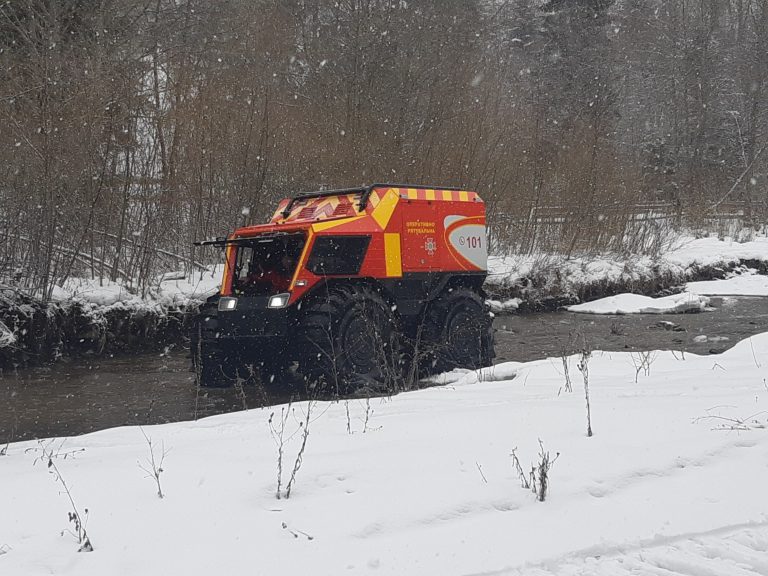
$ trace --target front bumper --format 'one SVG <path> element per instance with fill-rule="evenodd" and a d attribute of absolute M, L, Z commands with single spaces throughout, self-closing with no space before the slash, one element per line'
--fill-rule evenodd
<path fill-rule="evenodd" d="M 239 297 L 236 308 L 232 310 L 218 310 L 218 297 L 210 298 L 200 311 L 197 328 L 198 334 L 194 336 L 200 339 L 204 354 L 215 354 L 221 351 L 236 351 L 245 357 L 257 358 L 285 351 L 288 336 L 289 318 L 292 311 L 288 308 L 268 308 L 269 296 L 264 297 Z"/>

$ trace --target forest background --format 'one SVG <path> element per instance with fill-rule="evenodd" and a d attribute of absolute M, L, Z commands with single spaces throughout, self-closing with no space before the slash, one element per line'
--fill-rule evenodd
<path fill-rule="evenodd" d="M 744 230 L 760 229 L 768 214 L 768 0 L 334 0 L 0 0 L 0 283 L 45 297 L 72 275 L 126 281 L 141 292 L 168 270 L 199 268 L 218 256 L 193 247 L 192 241 L 225 234 L 243 223 L 265 221 L 281 197 L 304 191 L 390 181 L 461 187 L 478 191 L 487 202 L 493 250 L 504 253 L 574 253 L 656 254 L 669 234 L 684 228 L 711 228 L 718 218 L 735 219 Z"/>

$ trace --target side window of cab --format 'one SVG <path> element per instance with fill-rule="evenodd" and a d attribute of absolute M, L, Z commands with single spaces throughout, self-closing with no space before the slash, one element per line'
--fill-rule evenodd
<path fill-rule="evenodd" d="M 370 236 L 356 235 L 352 236 L 321 236 L 316 238 L 306 267 L 312 273 L 318 275 L 357 275 L 361 267 L 371 240 Z"/>

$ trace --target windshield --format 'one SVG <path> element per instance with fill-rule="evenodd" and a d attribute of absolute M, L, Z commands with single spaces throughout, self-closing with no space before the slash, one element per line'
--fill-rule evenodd
<path fill-rule="evenodd" d="M 287 291 L 298 263 L 299 258 L 305 242 L 305 235 L 302 233 L 282 234 L 268 234 L 254 238 L 252 242 L 241 244 L 237 247 L 232 289 L 234 295 L 271 295 Z"/>

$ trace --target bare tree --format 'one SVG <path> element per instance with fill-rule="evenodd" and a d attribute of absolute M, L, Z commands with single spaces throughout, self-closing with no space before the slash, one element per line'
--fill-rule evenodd
<path fill-rule="evenodd" d="M 490 234 L 494 249 L 521 252 L 558 251 L 569 256 L 597 251 L 654 254 L 667 227 L 704 226 L 721 217 L 737 215 L 742 225 L 760 226 L 768 212 L 768 98 L 768 0 L 687 1 L 683 0 L 540 0 L 420 2 L 305 0 L 223 0 L 214 4 L 201 0 L 104 0 L 98 3 L 31 1 L 0 3 L 0 281 L 45 298 L 70 276 L 110 279 L 146 295 L 165 271 L 198 269 L 219 255 L 192 247 L 191 240 L 224 234 L 237 225 L 267 218 L 277 198 L 301 190 L 378 181 L 415 181 L 475 188 L 488 202 Z"/>

